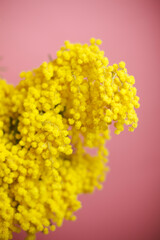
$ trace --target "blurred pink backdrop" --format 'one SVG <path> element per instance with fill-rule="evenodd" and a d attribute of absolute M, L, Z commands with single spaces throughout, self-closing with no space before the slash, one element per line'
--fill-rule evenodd
<path fill-rule="evenodd" d="M 113 131 L 111 141 L 106 144 L 110 151 L 109 162 L 111 170 L 105 183 L 102 191 L 97 191 L 92 195 L 79 196 L 84 207 L 76 213 L 78 217 L 77 222 L 64 222 L 63 227 L 56 230 L 56 232 L 49 235 L 38 234 L 37 240 L 61 240 L 65 239 L 74 240 L 89 240 L 160 240 L 160 164 L 159 129 L 160 121 L 159 100 L 160 82 L 159 78 L 160 58 L 160 1 L 153 0 L 149 1 L 145 0 L 126 1 L 116 0 L 108 1 L 102 0 L 60 1 L 44 0 L 16 0 L 12 1 L 6 0 L 0 0 L 0 54 L 3 58 L 0 62 L 0 66 L 6 67 L 6 71 L 1 73 L 8 82 L 14 84 L 18 83 L 20 70 L 28 70 L 37 67 L 44 61 L 48 60 L 48 54 L 55 58 L 56 52 L 61 46 L 64 40 L 69 40 L 75 42 L 89 43 L 91 37 L 99 38 L 103 40 L 102 48 L 109 59 L 111 64 L 123 60 L 127 63 L 128 72 L 136 77 L 136 85 L 140 99 L 141 107 L 138 111 L 139 119 L 139 125 L 134 133 L 124 132 L 119 136 L 114 136 Z M 14 234 L 14 240 L 23 240 L 25 233 L 20 235 Z"/>

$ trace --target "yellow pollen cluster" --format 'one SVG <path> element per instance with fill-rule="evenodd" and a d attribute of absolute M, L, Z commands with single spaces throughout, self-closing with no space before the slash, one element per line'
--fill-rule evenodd
<path fill-rule="evenodd" d="M 95 188 L 101 189 L 102 184 L 109 169 L 106 164 L 108 152 L 104 144 L 109 138 L 109 125 L 114 122 L 116 135 L 124 130 L 124 125 L 129 126 L 129 131 L 133 131 L 137 127 L 138 119 L 135 110 L 139 105 L 134 85 L 135 81 L 134 77 L 128 74 L 124 62 L 110 66 L 108 59 L 98 47 L 103 41 L 92 38 L 89 44 L 72 44 L 67 40 L 57 53 L 57 58 L 49 63 L 45 62 L 38 68 L 31 71 L 20 73 L 21 80 L 17 86 L 8 85 L 4 80 L 0 80 L 0 203 L 0 239 L 5 240 L 12 239 L 12 232 L 20 232 L 22 228 L 28 235 L 26 239 L 30 240 L 35 239 L 35 234 L 40 231 L 46 234 L 62 225 L 64 219 L 72 221 L 76 219 L 74 212 L 80 208 L 82 204 L 78 200 L 78 194 L 93 192 Z M 89 153 L 88 148 L 95 148 L 97 153 L 93 156 Z"/>

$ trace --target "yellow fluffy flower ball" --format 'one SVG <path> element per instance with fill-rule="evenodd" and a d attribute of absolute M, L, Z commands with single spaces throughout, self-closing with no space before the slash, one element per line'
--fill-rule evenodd
<path fill-rule="evenodd" d="M 124 62 L 110 66 L 108 59 L 99 48 L 102 40 L 92 38 L 89 44 L 71 44 L 68 40 L 60 49 L 55 60 L 43 63 L 39 68 L 20 74 L 21 80 L 17 86 L 8 85 L 4 80 L 0 80 L 0 239 L 5 240 L 12 239 L 12 232 L 20 232 L 22 228 L 28 235 L 26 239 L 30 240 L 35 239 L 35 234 L 40 231 L 46 234 L 62 225 L 64 219 L 69 220 L 76 220 L 74 212 L 82 206 L 77 198 L 79 194 L 93 192 L 95 188 L 101 189 L 102 184 L 109 169 L 106 164 L 108 151 L 105 147 L 105 143 L 109 138 L 109 125 L 114 122 L 116 135 L 124 130 L 124 125 L 129 126 L 129 131 L 133 131 L 137 126 L 138 118 L 134 109 L 139 107 L 138 99 L 136 95 L 135 80 L 133 76 L 129 75 Z M 87 147 L 95 148 L 97 153 L 94 157 L 87 152 Z"/>

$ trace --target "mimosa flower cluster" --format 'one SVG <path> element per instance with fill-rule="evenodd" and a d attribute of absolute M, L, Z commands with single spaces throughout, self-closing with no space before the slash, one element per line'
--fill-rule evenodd
<path fill-rule="evenodd" d="M 75 220 L 77 216 L 73 215 L 81 206 L 78 196 L 79 194 L 93 192 L 95 188 L 101 189 L 102 184 L 109 169 L 106 163 L 108 152 L 104 144 L 109 138 L 109 125 L 114 122 L 116 135 L 124 130 L 124 125 L 128 125 L 129 131 L 133 131 L 137 127 L 138 119 L 135 110 L 139 105 L 134 85 L 135 81 L 134 77 L 128 74 L 124 62 L 110 66 L 108 59 L 99 48 L 101 41 L 92 38 L 89 44 L 71 44 L 68 40 L 60 49 L 55 60 L 43 63 L 39 68 L 20 74 L 21 80 L 17 86 L 8 85 L 4 80 L 0 80 L 0 240 L 12 239 L 12 232 L 20 232 L 22 228 L 28 235 L 26 239 L 30 240 L 35 239 L 35 234 L 40 231 L 46 234 L 62 225 L 64 219 L 69 220 Z M 87 148 L 96 148 L 95 156 L 90 155 Z"/>

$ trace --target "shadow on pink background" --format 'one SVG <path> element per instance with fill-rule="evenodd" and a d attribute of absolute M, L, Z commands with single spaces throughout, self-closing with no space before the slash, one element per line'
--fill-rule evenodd
<path fill-rule="evenodd" d="M 136 77 L 136 85 L 140 99 L 141 107 L 138 111 L 139 119 L 139 126 L 134 133 L 124 132 L 119 136 L 115 136 L 112 131 L 112 140 L 106 144 L 110 151 L 109 162 L 111 170 L 105 183 L 102 191 L 97 191 L 92 195 L 79 196 L 84 207 L 76 213 L 78 217 L 77 222 L 65 222 L 62 228 L 57 229 L 57 231 L 48 235 L 39 234 L 37 240 L 62 240 L 66 239 L 73 240 L 156 240 L 160 239 L 160 192 L 159 188 L 160 180 L 160 149 L 159 145 L 160 123 L 160 81 L 159 77 L 160 61 L 160 49 L 159 45 L 160 39 L 160 1 L 143 1 L 139 0 L 131 1 L 109 1 L 105 0 L 79 1 L 48 1 L 42 0 L 30 1 L 16 0 L 12 1 L 6 0 L 0 0 L 0 54 L 4 58 L 0 61 L 0 65 L 7 68 L 5 72 L 1 73 L 9 83 L 18 83 L 20 70 L 28 70 L 37 67 L 44 61 L 48 61 L 48 54 L 55 58 L 56 52 L 61 46 L 64 40 L 69 40 L 75 42 L 89 43 L 89 38 L 94 37 L 99 38 L 103 40 L 102 48 L 109 59 L 111 64 L 123 60 L 127 63 L 128 72 Z M 20 235 L 14 235 L 14 240 L 23 240 L 23 233 Z"/>

